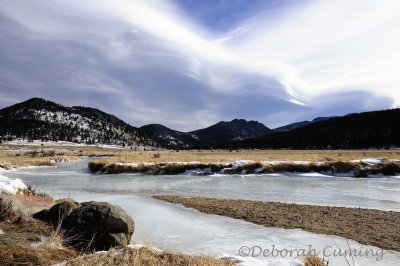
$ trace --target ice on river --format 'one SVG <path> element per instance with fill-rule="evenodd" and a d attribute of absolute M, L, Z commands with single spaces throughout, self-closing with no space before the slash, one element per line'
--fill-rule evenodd
<path fill-rule="evenodd" d="M 299 230 L 290 230 L 275 228 L 269 228 L 242 221 L 220 216 L 204 214 L 194 210 L 153 199 L 149 195 L 158 194 L 172 194 L 229 198 L 240 198 L 297 202 L 346 206 L 356 206 L 400 210 L 400 180 L 391 178 L 353 179 L 355 178 L 297 175 L 290 176 L 278 175 L 250 176 L 168 176 L 122 175 L 92 175 L 87 170 L 87 161 L 78 163 L 69 163 L 57 168 L 28 169 L 5 173 L 11 177 L 19 177 L 28 184 L 57 198 L 69 196 L 80 201 L 95 200 L 117 204 L 124 208 L 135 220 L 135 231 L 133 239 L 134 243 L 151 245 L 159 249 L 187 253 L 212 255 L 217 257 L 232 256 L 242 261 L 241 265 L 290 265 L 287 257 L 260 256 L 256 257 L 244 257 L 239 255 L 239 250 L 242 246 L 257 247 L 252 250 L 256 256 L 261 249 L 273 249 L 273 244 L 275 250 L 314 249 L 318 252 L 324 252 L 331 265 L 349 265 L 344 258 L 331 256 L 334 250 L 351 248 L 363 251 L 373 249 L 374 255 L 354 258 L 356 265 L 399 265 L 400 256 L 397 252 L 385 253 L 382 261 L 377 261 L 380 257 L 379 249 L 367 246 L 338 237 L 315 234 Z M 348 257 L 349 263 L 353 261 Z"/>

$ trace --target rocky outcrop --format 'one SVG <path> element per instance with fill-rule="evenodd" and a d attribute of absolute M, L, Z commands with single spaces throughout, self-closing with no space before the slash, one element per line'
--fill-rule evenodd
<path fill-rule="evenodd" d="M 77 250 L 86 252 L 96 250 L 108 250 L 113 247 L 124 247 L 129 244 L 132 235 L 134 231 L 134 221 L 121 207 L 103 202 L 84 202 L 80 204 L 73 201 L 63 201 L 58 203 L 48 210 L 42 211 L 34 215 L 35 218 L 48 222 L 54 226 L 59 225 L 69 239 L 69 243 Z M 61 222 L 57 218 L 57 214 L 62 214 L 63 218 Z"/>

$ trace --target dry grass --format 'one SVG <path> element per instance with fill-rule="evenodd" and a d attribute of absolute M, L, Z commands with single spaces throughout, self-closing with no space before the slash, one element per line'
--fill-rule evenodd
<path fill-rule="evenodd" d="M 114 150 L 113 153 L 115 156 L 104 159 L 103 162 L 153 162 L 157 163 L 166 162 L 190 162 L 213 163 L 227 163 L 236 160 L 251 160 L 259 162 L 268 161 L 309 161 L 313 162 L 326 161 L 347 161 L 368 158 L 400 159 L 400 150 L 258 150 L 250 151 L 246 150 L 240 151 L 223 151 L 217 150 L 213 151 L 201 150 L 181 151 L 177 152 L 173 151 L 156 151 L 158 152 L 144 151 Z"/>
<path fill-rule="evenodd" d="M 52 265 L 75 257 L 78 255 L 75 251 L 68 249 L 54 249 L 46 247 L 32 247 L 28 245 L 9 244 L 5 245 L 0 245 L 0 259 L 1 257 L 0 265 L 8 266 L 17 265 Z"/>
<path fill-rule="evenodd" d="M 267 162 L 252 162 L 245 164 L 239 166 L 227 163 L 200 163 L 196 162 L 186 163 L 140 163 L 132 164 L 110 163 L 102 161 L 93 161 L 88 164 L 89 170 L 94 173 L 116 174 L 123 173 L 143 173 L 157 175 L 170 175 L 181 174 L 188 170 L 203 169 L 209 169 L 207 174 L 217 173 L 232 174 L 274 173 L 285 172 L 293 172 L 302 173 L 319 172 L 335 174 L 340 173 L 349 173 L 358 178 L 367 177 L 371 174 L 395 175 L 400 173 L 400 162 L 384 162 L 380 164 L 372 166 L 364 163 L 344 162 L 340 161 L 334 162 L 330 161 L 321 163 L 286 163 L 288 162 L 272 164 Z"/>
<path fill-rule="evenodd" d="M 3 221 L 12 222 L 21 219 L 21 215 L 18 211 L 13 208 L 13 202 L 9 200 L 3 199 L 5 198 L 0 198 L 0 222 Z"/>
<path fill-rule="evenodd" d="M 327 266 L 328 264 L 328 262 L 323 259 L 320 258 L 316 256 L 309 256 L 304 259 L 305 266 Z"/>
<path fill-rule="evenodd" d="M 49 166 L 53 165 L 52 160 L 72 160 L 79 159 L 80 156 L 89 156 L 112 155 L 112 157 L 106 158 L 101 161 L 106 162 L 152 162 L 156 163 L 171 162 L 189 162 L 212 163 L 226 163 L 237 160 L 250 160 L 258 162 L 269 161 L 306 161 L 315 162 L 323 161 L 327 162 L 332 161 L 342 161 L 346 162 L 352 160 L 367 158 L 400 159 L 400 150 L 255 150 L 251 151 L 247 150 L 232 151 L 220 150 L 206 150 L 160 151 L 135 151 L 128 149 L 113 149 L 90 146 L 36 146 L 0 145 L 0 166 L 7 169 L 28 166 Z"/>
<path fill-rule="evenodd" d="M 56 165 L 56 162 L 63 161 L 76 160 L 81 158 L 81 156 L 93 156 L 112 155 L 120 151 L 89 146 L 77 147 L 70 147 L 64 146 L 60 147 L 52 146 L 28 146 L 6 145 L 0 145 L 0 167 L 7 169 L 17 168 L 31 166 L 52 166 Z"/>
<path fill-rule="evenodd" d="M 1 197 L 0 200 L 0 228 L 4 231 L 10 233 L 31 233 L 43 235 L 49 235 L 52 230 L 50 226 L 40 221 L 32 219 L 25 213 L 21 209 L 17 208 L 15 204 L 12 200 Z"/>
<path fill-rule="evenodd" d="M 78 253 L 70 248 L 66 245 L 62 234 L 58 230 L 54 231 L 50 226 L 40 221 L 35 220 L 25 214 L 19 209 L 16 208 L 14 202 L 8 199 L 0 198 L 0 228 L 6 233 L 3 237 L 0 243 L 0 265 L 52 265 L 72 258 L 78 256 Z M 40 241 L 40 236 L 49 236 L 48 240 L 37 245 L 31 245 L 35 242 Z"/>
<path fill-rule="evenodd" d="M 76 155 L 66 155 L 44 156 L 40 156 L 36 157 L 29 154 L 20 154 L 17 152 L 0 152 L 0 167 L 7 169 L 11 169 L 16 168 L 32 166 L 52 166 L 56 165 L 55 161 L 78 160 L 80 157 Z"/>
<path fill-rule="evenodd" d="M 155 265 L 160 266 L 185 266 L 189 265 L 194 266 L 229 266 L 234 264 L 228 260 L 220 260 L 214 259 L 208 256 L 195 256 L 166 252 L 159 252 L 146 247 L 136 248 L 129 248 L 129 247 L 119 251 L 113 250 L 108 252 L 104 252 L 81 256 L 66 263 L 66 266 L 78 266 L 111 265 L 120 265 L 143 266 L 151 266 Z"/>

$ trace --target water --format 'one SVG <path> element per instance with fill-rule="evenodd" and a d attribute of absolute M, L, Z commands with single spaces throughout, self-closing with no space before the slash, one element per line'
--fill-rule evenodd
<path fill-rule="evenodd" d="M 195 254 L 205 254 L 215 256 L 234 256 L 248 265 L 269 265 L 265 263 L 282 263 L 279 259 L 271 256 L 250 258 L 239 256 L 238 251 L 241 246 L 258 246 L 264 249 L 283 249 L 309 249 L 309 245 L 313 248 L 328 255 L 335 249 L 348 247 L 366 250 L 372 248 L 337 237 L 320 235 L 297 230 L 290 230 L 275 228 L 268 228 L 225 217 L 204 214 L 194 210 L 152 199 L 151 195 L 160 194 L 265 200 L 343 206 L 352 206 L 400 211 L 400 180 L 395 178 L 383 178 L 357 179 L 345 177 L 331 177 L 313 174 L 301 175 L 287 174 L 255 176 L 190 176 L 186 175 L 172 176 L 154 176 L 127 174 L 113 175 L 95 175 L 88 172 L 87 167 L 88 160 L 63 164 L 61 167 L 23 169 L 5 173 L 10 177 L 18 177 L 35 188 L 56 198 L 70 197 L 79 201 L 96 200 L 121 205 L 135 220 L 135 232 L 133 238 L 134 243 L 148 244 L 160 249 Z M 359 258 L 355 258 L 356 265 L 400 265 L 400 253 L 386 253 L 381 261 L 377 261 L 380 255 Z M 331 265 L 349 265 L 343 257 L 330 257 Z M 258 253 L 259 249 L 255 247 L 254 252 Z"/>

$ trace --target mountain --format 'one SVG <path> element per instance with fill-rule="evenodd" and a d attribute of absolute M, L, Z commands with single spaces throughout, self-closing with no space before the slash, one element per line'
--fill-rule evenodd
<path fill-rule="evenodd" d="M 200 145 L 200 140 L 195 135 L 188 133 L 178 131 L 171 129 L 159 124 L 150 124 L 140 128 L 149 136 L 158 142 L 161 146 L 174 149 L 186 149 L 195 147 Z"/>
<path fill-rule="evenodd" d="M 34 98 L 0 110 L 0 137 L 7 140 L 19 138 L 27 140 L 60 141 L 66 141 L 90 144 L 109 144 L 127 146 L 133 146 L 156 145 L 156 143 L 143 132 L 139 129 L 128 124 L 114 116 L 93 108 L 77 106 L 71 107 L 66 107 L 56 103 L 39 98 Z"/>
<path fill-rule="evenodd" d="M 247 148 L 270 149 L 348 149 L 375 148 L 379 148 L 400 147 L 400 109 L 393 109 L 389 110 L 351 114 L 340 117 L 335 117 L 330 119 L 317 122 L 298 128 L 289 131 L 273 133 L 263 137 L 250 139 L 228 143 L 218 146 L 220 148 Z"/>
<path fill-rule="evenodd" d="M 174 130 L 159 124 L 152 124 L 141 127 L 144 132 L 158 142 L 164 147 L 178 149 L 207 148 L 213 144 L 245 139 L 254 137 L 263 136 L 272 132 L 271 130 L 260 123 L 255 121 L 247 121 L 243 119 L 235 119 L 229 122 L 224 122 L 222 121 L 209 127 L 189 132 L 182 132 Z"/>
<path fill-rule="evenodd" d="M 234 119 L 233 121 L 227 122 L 222 121 L 216 124 L 206 128 L 189 132 L 191 134 L 197 136 L 198 139 L 204 143 L 219 143 L 257 137 L 267 135 L 273 131 L 261 123 L 254 121 L 249 121 L 242 119 Z"/>
<path fill-rule="evenodd" d="M 292 130 L 298 128 L 303 127 L 310 124 L 323 121 L 328 120 L 335 117 L 318 117 L 310 121 L 305 121 L 292 123 L 284 126 L 273 129 L 273 132 L 283 132 Z"/>

